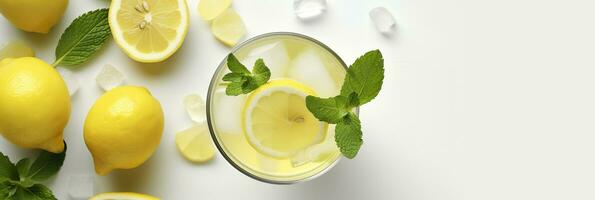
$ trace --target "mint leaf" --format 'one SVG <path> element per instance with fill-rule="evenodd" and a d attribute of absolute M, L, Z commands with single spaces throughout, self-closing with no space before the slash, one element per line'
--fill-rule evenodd
<path fill-rule="evenodd" d="M 233 82 L 229 84 L 226 89 L 226 94 L 228 95 L 235 96 L 239 95 L 243 93 L 242 86 L 242 82 Z"/>
<path fill-rule="evenodd" d="M 52 64 L 55 66 L 59 64 L 61 65 L 70 66 L 77 65 L 86 62 L 93 54 L 99 50 L 110 35 L 110 30 L 108 20 L 108 9 L 99 9 L 97 10 L 88 12 L 76 18 L 62 34 L 55 51 L 56 61 Z"/>
<path fill-rule="evenodd" d="M 360 103 L 358 95 L 354 92 L 352 92 L 347 98 L 347 107 L 351 109 L 352 108 L 354 108 L 360 105 Z"/>
<path fill-rule="evenodd" d="M 265 64 L 263 60 L 264 59 L 260 59 L 256 60 L 253 70 L 255 84 L 259 86 L 264 84 L 270 79 L 271 73 L 269 69 Z"/>
<path fill-rule="evenodd" d="M 7 156 L 0 152 L 0 182 L 7 180 L 15 180 L 15 181 L 19 180 L 19 175 L 16 167 L 10 160 Z"/>
<path fill-rule="evenodd" d="M 356 156 L 360 148 L 363 143 L 362 136 L 361 126 L 359 118 L 353 113 L 349 113 L 348 115 L 344 117 L 342 121 L 337 124 L 335 130 L 335 141 L 341 152 L 346 158 L 352 159 Z"/>
<path fill-rule="evenodd" d="M 17 170 L 21 177 L 25 175 L 29 173 L 28 172 L 30 165 L 30 159 L 26 158 L 24 158 L 17 162 L 16 166 Z"/>
<path fill-rule="evenodd" d="M 39 184 L 36 184 L 31 187 L 27 188 L 21 187 L 19 187 L 14 195 L 16 198 L 14 199 L 25 200 L 57 200 L 50 189 L 43 185 Z"/>
<path fill-rule="evenodd" d="M 4 199 L 2 200 L 9 199 L 13 196 L 17 189 L 15 185 L 10 183 L 9 181 L 2 181 L 4 182 L 0 182 L 0 199 Z"/>
<path fill-rule="evenodd" d="M 321 98 L 313 96 L 306 96 L 306 106 L 311 113 L 318 119 L 332 124 L 335 124 L 339 122 L 348 114 L 350 109 L 347 104 L 348 99 L 342 96 L 338 96 L 329 98 Z"/>
<path fill-rule="evenodd" d="M 65 158 L 66 147 L 65 145 L 65 150 L 61 153 L 57 154 L 45 151 L 42 151 L 35 161 L 29 166 L 27 166 L 30 161 L 21 161 L 23 162 L 19 167 L 19 171 L 26 172 L 25 174 L 21 174 L 21 180 L 27 179 L 29 180 L 38 182 L 46 180 L 57 173 L 62 166 Z"/>
<path fill-rule="evenodd" d="M 228 82 L 226 90 L 226 94 L 231 96 L 235 96 L 249 93 L 266 83 L 270 79 L 271 73 L 268 67 L 267 67 L 262 59 L 258 59 L 255 63 L 251 73 L 242 63 L 241 64 L 233 54 L 229 54 L 227 58 L 227 64 L 228 68 L 231 72 L 223 76 L 222 81 Z"/>
<path fill-rule="evenodd" d="M 382 53 L 378 50 L 368 52 L 357 59 L 348 69 L 341 91 L 341 95 L 347 96 L 354 92 L 359 96 L 359 105 L 362 105 L 374 99 L 378 94 L 382 85 L 384 77 L 384 67 Z"/>
<path fill-rule="evenodd" d="M 227 64 L 228 68 L 231 72 L 246 75 L 250 74 L 250 71 L 241 63 L 239 61 L 233 54 L 229 54 L 227 58 Z"/>

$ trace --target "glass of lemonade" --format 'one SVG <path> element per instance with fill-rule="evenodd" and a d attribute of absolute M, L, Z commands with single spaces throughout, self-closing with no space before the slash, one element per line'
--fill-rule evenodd
<path fill-rule="evenodd" d="M 261 58 L 272 73 L 269 82 L 248 94 L 233 96 L 225 95 L 226 84 L 221 77 L 230 72 L 225 59 L 220 64 L 211 81 L 207 101 L 207 115 L 209 128 L 213 139 L 218 149 L 230 164 L 243 173 L 258 180 L 270 183 L 288 184 L 311 179 L 323 173 L 337 163 L 341 155 L 334 141 L 334 126 L 317 120 L 306 108 L 305 97 L 311 95 L 322 97 L 331 97 L 339 94 L 347 69 L 345 63 L 328 47 L 315 39 L 297 33 L 277 32 L 256 36 L 236 46 L 231 52 L 251 71 L 256 60 Z"/>

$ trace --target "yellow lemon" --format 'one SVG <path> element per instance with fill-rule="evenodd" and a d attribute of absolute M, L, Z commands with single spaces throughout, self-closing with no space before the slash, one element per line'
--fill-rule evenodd
<path fill-rule="evenodd" d="M 28 32 L 46 33 L 61 19 L 68 4 L 68 0 L 0 0 L 0 13 L 14 25 L 18 28 Z"/>
<path fill-rule="evenodd" d="M 63 131 L 69 119 L 71 106 L 67 86 L 55 69 L 41 60 L 31 57 L 23 57 L 21 58 L 7 58 L 0 61 L 0 132 L 9 141 L 19 146 L 26 148 L 36 148 L 58 153 L 64 151 L 63 136 Z"/>
<path fill-rule="evenodd" d="M 95 103 L 90 110 L 85 121 L 84 128 L 84 137 L 86 145 L 93 156 L 96 172 L 101 175 L 105 175 L 115 169 L 129 169 L 137 167 L 146 161 L 155 151 L 160 142 L 164 125 L 164 118 L 162 109 L 160 103 L 152 96 L 148 90 L 142 87 L 130 86 L 120 86 L 109 91 L 102 95 Z"/>
<path fill-rule="evenodd" d="M 175 53 L 182 44 L 188 31 L 189 22 L 188 9 L 186 0 L 112 0 L 110 5 L 109 14 L 109 23 L 113 38 L 122 50 L 131 58 L 137 61 L 151 63 L 163 61 Z"/>
<path fill-rule="evenodd" d="M 242 123 L 244 131 L 250 143 L 254 148 L 263 153 L 272 157 L 281 158 L 288 158 L 305 149 L 324 140 L 328 124 L 321 122 L 310 113 L 305 104 L 305 97 L 308 95 L 315 95 L 315 92 L 309 87 L 299 82 L 289 79 L 275 79 L 261 86 L 249 95 L 244 107 L 242 114 Z"/>
<path fill-rule="evenodd" d="M 123 192 L 119 192 L 121 193 L 105 193 L 99 194 L 89 199 L 92 200 L 159 200 L 159 198 L 154 197 L 147 195 L 135 193 Z"/>

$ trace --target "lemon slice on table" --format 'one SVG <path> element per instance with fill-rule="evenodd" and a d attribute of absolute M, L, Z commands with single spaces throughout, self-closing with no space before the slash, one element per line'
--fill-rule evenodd
<path fill-rule="evenodd" d="M 266 155 L 277 158 L 290 158 L 298 152 L 323 141 L 325 137 L 328 124 L 321 122 L 310 113 L 305 104 L 305 97 L 316 93 L 309 87 L 296 81 L 289 79 L 275 79 L 261 86 L 250 94 L 244 106 L 242 114 L 242 123 L 244 131 L 251 145 L 257 150 Z"/>
<path fill-rule="evenodd" d="M 182 131 L 176 134 L 175 138 L 175 142 L 179 150 L 186 159 L 193 162 L 204 162 L 210 160 L 214 157 L 215 153 L 211 138 L 210 139 L 209 131 L 206 124 L 202 123 Z"/>
<path fill-rule="evenodd" d="M 215 18 L 228 8 L 231 4 L 231 0 L 201 0 L 198 4 L 198 10 L 200 15 L 203 19 L 204 20 L 209 21 L 214 19 Z"/>
<path fill-rule="evenodd" d="M 92 200 L 159 200 L 159 198 L 154 197 L 147 195 L 135 193 L 127 193 L 124 192 L 120 193 L 107 193 L 99 194 L 89 199 Z"/>
<path fill-rule="evenodd" d="M 232 9 L 227 9 L 213 20 L 211 24 L 211 31 L 214 36 L 223 43 L 229 46 L 234 46 L 237 42 L 241 40 L 246 33 L 246 29 L 244 24 L 242 20 L 238 14 Z"/>
<path fill-rule="evenodd" d="M 109 22 L 113 38 L 123 51 L 131 58 L 137 61 L 150 63 L 163 61 L 176 52 L 183 42 L 188 30 L 189 23 L 188 8 L 185 0 L 112 0 L 109 11 Z"/>

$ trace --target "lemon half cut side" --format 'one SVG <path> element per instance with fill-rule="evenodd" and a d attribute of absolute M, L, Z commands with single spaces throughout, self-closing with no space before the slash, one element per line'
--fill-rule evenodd
<path fill-rule="evenodd" d="M 112 34 L 114 39 L 121 49 L 131 58 L 137 61 L 142 62 L 151 63 L 163 61 L 173 55 L 182 44 L 187 33 L 189 24 L 188 7 L 185 0 L 112 0 L 109 11 L 109 22 Z"/>
<path fill-rule="evenodd" d="M 315 95 L 314 90 L 307 86 L 291 79 L 275 79 L 261 86 L 250 94 L 244 106 L 242 114 L 242 123 L 244 131 L 251 145 L 260 152 L 271 157 L 283 159 L 284 158 L 290 158 L 298 152 L 323 141 L 326 135 L 328 124 L 320 121 L 310 113 L 305 104 L 305 97 L 308 95 Z"/>

